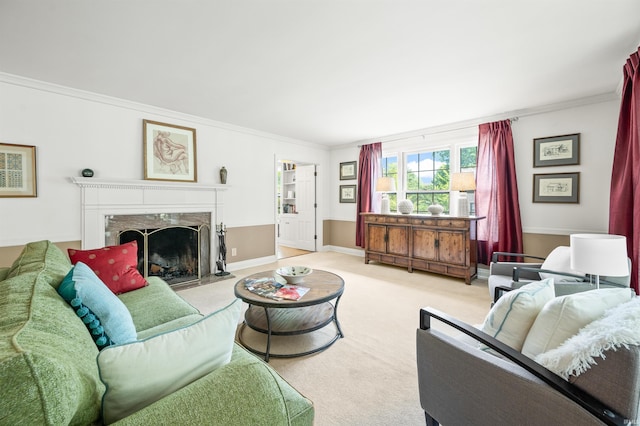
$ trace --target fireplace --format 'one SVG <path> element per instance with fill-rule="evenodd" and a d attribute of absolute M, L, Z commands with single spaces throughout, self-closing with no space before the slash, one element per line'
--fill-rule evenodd
<path fill-rule="evenodd" d="M 106 245 L 116 245 L 136 240 L 138 247 L 138 270 L 145 277 L 158 276 L 171 285 L 183 284 L 195 281 L 209 274 L 211 270 L 211 218 L 209 213 L 164 213 L 160 214 L 136 215 L 107 215 L 105 233 Z"/>
<path fill-rule="evenodd" d="M 212 238 L 212 225 L 223 221 L 223 192 L 227 189 L 226 185 L 155 181 L 126 181 L 72 177 L 72 181 L 82 189 L 82 249 L 90 249 L 132 241 L 138 241 L 138 268 L 143 276 L 159 276 L 172 285 L 187 283 L 214 273 L 213 261 L 217 256 L 218 250 L 216 238 Z"/>

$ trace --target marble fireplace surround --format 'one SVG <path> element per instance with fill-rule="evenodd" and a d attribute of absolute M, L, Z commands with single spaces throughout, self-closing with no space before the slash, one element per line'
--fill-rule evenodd
<path fill-rule="evenodd" d="M 211 228 L 215 233 L 215 225 L 223 221 L 223 194 L 227 189 L 226 185 L 143 180 L 125 180 L 94 178 L 72 177 L 71 181 L 81 188 L 81 209 L 82 249 L 92 249 L 111 244 L 106 234 L 107 217 L 119 215 L 138 215 L 168 213 L 200 213 L 211 214 Z M 217 255 L 216 239 L 212 234 L 210 252 L 211 271 L 202 271 L 203 274 L 215 272 L 215 259 Z"/>

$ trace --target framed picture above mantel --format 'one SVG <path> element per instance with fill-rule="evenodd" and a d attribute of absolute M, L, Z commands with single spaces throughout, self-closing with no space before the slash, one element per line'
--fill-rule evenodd
<path fill-rule="evenodd" d="M 533 166 L 538 167 L 572 165 L 576 165 L 580 164 L 579 158 L 580 138 L 580 133 L 566 135 L 534 139 L 534 159 Z"/>
<path fill-rule="evenodd" d="M 148 120 L 143 120 L 143 129 L 144 171 L 144 179 L 149 180 L 181 181 L 188 182 L 197 182 L 196 129 L 164 123 Z"/>

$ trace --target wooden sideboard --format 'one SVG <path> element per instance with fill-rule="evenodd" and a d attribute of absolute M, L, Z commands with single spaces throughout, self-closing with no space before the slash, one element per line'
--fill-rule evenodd
<path fill-rule="evenodd" d="M 477 221 L 485 217 L 466 217 L 390 214 L 362 213 L 365 223 L 365 263 L 372 261 L 406 267 L 410 273 L 415 269 L 461 278 L 468 284 L 477 276 Z"/>

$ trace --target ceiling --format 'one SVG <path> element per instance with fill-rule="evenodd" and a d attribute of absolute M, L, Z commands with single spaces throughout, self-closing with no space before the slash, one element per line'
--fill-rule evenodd
<path fill-rule="evenodd" d="M 0 72 L 16 75 L 160 107 L 218 121 L 319 144 L 338 145 L 615 92 L 621 82 L 623 64 L 640 42 L 640 0 L 530 0 L 234 0 L 74 1 L 0 0 Z"/>

